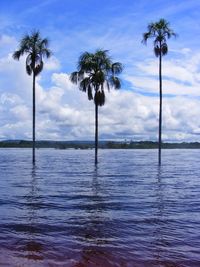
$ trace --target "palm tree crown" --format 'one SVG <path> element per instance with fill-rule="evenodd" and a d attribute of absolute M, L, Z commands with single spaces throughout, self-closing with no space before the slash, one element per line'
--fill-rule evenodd
<path fill-rule="evenodd" d="M 49 42 L 47 38 L 42 39 L 40 35 L 39 31 L 35 31 L 30 35 L 26 35 L 22 38 L 20 42 L 19 49 L 13 53 L 13 58 L 17 60 L 19 60 L 22 55 L 27 54 L 26 63 L 26 70 L 28 75 L 32 75 L 32 71 L 36 77 L 42 70 L 43 68 L 43 57 L 49 58 L 51 56 L 51 52 L 48 48 Z"/>
<path fill-rule="evenodd" d="M 104 90 L 106 87 L 109 91 L 111 86 L 116 89 L 120 89 L 121 85 L 120 79 L 116 75 L 121 73 L 122 69 L 122 64 L 118 62 L 113 63 L 111 59 L 108 55 L 108 50 L 98 50 L 94 53 L 90 53 L 86 52 L 81 55 L 78 62 L 78 71 L 73 72 L 70 77 L 71 81 L 76 84 L 78 84 L 80 90 L 86 92 L 87 92 L 89 101 L 93 99 L 96 105 L 100 106 L 104 105 L 105 101 L 105 95 Z"/>
<path fill-rule="evenodd" d="M 148 39 L 151 38 L 155 38 L 154 41 L 154 52 L 157 57 L 161 54 L 161 55 L 165 56 L 168 52 L 167 39 L 169 39 L 173 36 L 175 37 L 177 36 L 171 28 L 170 30 L 170 27 L 169 22 L 168 22 L 164 19 L 160 19 L 159 21 L 154 23 L 150 23 L 148 26 L 148 30 L 147 32 L 143 34 L 143 38 L 142 42 L 146 44 Z"/>

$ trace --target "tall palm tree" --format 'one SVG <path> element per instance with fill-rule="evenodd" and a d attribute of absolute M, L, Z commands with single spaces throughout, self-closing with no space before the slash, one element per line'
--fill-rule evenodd
<path fill-rule="evenodd" d="M 169 22 L 168 22 L 164 19 L 160 19 L 159 21 L 154 23 L 150 23 L 147 28 L 148 28 L 148 31 L 143 34 L 143 38 L 142 42 L 146 44 L 149 38 L 153 38 L 154 50 L 155 56 L 159 58 L 159 100 L 160 98 L 159 107 L 159 139 L 158 146 L 159 144 L 158 155 L 158 161 L 160 166 L 161 164 L 161 154 L 162 134 L 162 57 L 166 55 L 168 51 L 167 39 L 169 39 L 173 36 L 175 37 L 176 35 L 172 29 L 170 27 Z"/>
<path fill-rule="evenodd" d="M 47 38 L 42 39 L 40 35 L 39 31 L 33 31 L 31 35 L 26 34 L 21 40 L 19 45 L 19 49 L 17 50 L 13 53 L 13 57 L 15 60 L 19 60 L 21 56 L 25 54 L 27 55 L 26 60 L 26 71 L 28 75 L 33 75 L 33 87 L 32 85 L 33 93 L 33 128 L 32 137 L 33 141 L 32 148 L 32 160 L 34 164 L 35 162 L 35 113 L 36 109 L 35 104 L 35 81 L 36 77 L 43 69 L 43 57 L 49 58 L 51 56 L 51 52 L 48 48 L 49 42 Z"/>
<path fill-rule="evenodd" d="M 118 62 L 113 63 L 109 55 L 108 54 L 108 50 L 96 50 L 95 53 L 84 52 L 80 57 L 78 61 L 78 70 L 71 74 L 70 78 L 73 83 L 78 84 L 80 90 L 87 93 L 89 100 L 94 100 L 95 108 L 95 164 L 99 163 L 98 162 L 98 107 L 105 105 L 105 91 L 104 93 L 105 87 L 109 91 L 112 86 L 115 89 L 120 89 L 121 85 L 120 79 L 116 76 L 122 72 L 122 64 Z"/>

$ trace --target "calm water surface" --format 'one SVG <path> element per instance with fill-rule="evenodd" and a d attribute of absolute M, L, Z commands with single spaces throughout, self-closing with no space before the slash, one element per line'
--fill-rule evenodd
<path fill-rule="evenodd" d="M 157 165 L 157 150 L 99 150 L 99 166 L 95 170 L 94 163 L 94 151 L 88 150 L 37 150 L 37 165 L 33 168 L 31 162 L 31 149 L 0 149 L 0 266 L 24 266 L 29 267 L 36 266 L 93 267 L 97 266 L 108 267 L 200 267 L 200 150 L 163 150 L 163 164 L 160 169 Z"/>

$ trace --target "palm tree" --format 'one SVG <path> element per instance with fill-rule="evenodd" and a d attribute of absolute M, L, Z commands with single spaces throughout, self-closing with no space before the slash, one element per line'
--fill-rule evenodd
<path fill-rule="evenodd" d="M 95 164 L 99 163 L 98 162 L 98 107 L 105 105 L 105 91 L 104 93 L 105 87 L 109 91 L 112 86 L 115 89 L 120 89 L 121 85 L 120 79 L 116 75 L 122 73 L 122 64 L 118 62 L 113 63 L 109 55 L 108 54 L 108 50 L 98 50 L 94 53 L 84 52 L 80 57 L 78 61 L 78 70 L 71 74 L 70 78 L 73 83 L 78 84 L 80 90 L 87 93 L 89 100 L 94 100 L 95 108 Z"/>
<path fill-rule="evenodd" d="M 42 39 L 40 35 L 39 31 L 33 31 L 31 35 L 26 34 L 21 40 L 19 45 L 19 49 L 17 50 L 13 53 L 13 57 L 15 60 L 19 60 L 21 56 L 25 54 L 27 55 L 26 60 L 26 71 L 28 75 L 32 75 L 33 73 L 33 129 L 32 136 L 33 140 L 32 149 L 32 157 L 33 165 L 35 162 L 35 113 L 36 109 L 35 104 L 35 81 L 36 77 L 43 69 L 43 57 L 49 58 L 51 56 L 51 52 L 48 48 L 49 42 L 47 38 Z"/>
<path fill-rule="evenodd" d="M 164 19 L 160 19 L 159 21 L 154 23 L 150 23 L 148 26 L 148 31 L 143 34 L 143 38 L 142 42 L 146 44 L 148 39 L 150 38 L 154 38 L 154 43 L 153 41 L 154 46 L 154 50 L 155 56 L 159 58 L 159 94 L 160 98 L 159 107 L 159 140 L 158 145 L 159 143 L 158 156 L 158 161 L 160 166 L 161 164 L 161 154 L 162 134 L 162 56 L 165 56 L 168 52 L 167 38 L 168 39 L 170 39 L 173 35 L 175 38 L 176 34 L 174 32 L 170 27 L 169 22 L 168 22 Z"/>

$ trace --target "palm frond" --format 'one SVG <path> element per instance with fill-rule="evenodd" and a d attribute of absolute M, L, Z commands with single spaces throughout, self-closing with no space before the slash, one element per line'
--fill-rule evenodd
<path fill-rule="evenodd" d="M 31 36 L 32 41 L 35 43 L 41 43 L 41 39 L 39 30 L 33 30 Z"/>
<path fill-rule="evenodd" d="M 104 83 L 106 78 L 105 75 L 105 74 L 100 68 L 98 71 L 94 72 L 93 76 L 92 74 L 91 80 L 93 84 L 97 84 L 99 85 Z"/>
<path fill-rule="evenodd" d="M 43 70 L 43 65 L 44 65 L 42 60 L 41 59 L 40 63 L 35 66 L 34 73 L 36 76 Z"/>
<path fill-rule="evenodd" d="M 172 38 L 170 37 L 176 37 L 174 38 L 178 37 L 178 34 L 173 31 L 174 30 L 169 29 L 164 33 L 166 34 L 168 39 Z"/>
<path fill-rule="evenodd" d="M 106 80 L 106 85 L 109 92 L 110 90 L 110 84 L 108 80 Z"/>
<path fill-rule="evenodd" d="M 91 86 L 91 82 L 89 77 L 85 77 L 84 79 L 80 81 L 79 88 L 81 91 L 86 92 L 87 91 L 89 86 Z"/>
<path fill-rule="evenodd" d="M 26 71 L 28 75 L 31 75 L 32 73 L 32 69 L 30 65 L 26 65 Z"/>
<path fill-rule="evenodd" d="M 46 38 L 44 38 L 41 42 L 42 47 L 48 47 L 49 45 L 49 40 Z"/>
<path fill-rule="evenodd" d="M 154 46 L 159 45 L 163 43 L 166 43 L 167 42 L 166 37 L 165 35 L 160 34 L 156 36 L 155 37 L 155 38 L 153 42 L 154 44 Z"/>
<path fill-rule="evenodd" d="M 154 46 L 154 53 L 156 57 L 159 57 L 160 53 L 161 50 L 159 46 L 157 45 L 158 46 Z"/>
<path fill-rule="evenodd" d="M 111 65 L 112 72 L 114 75 L 119 74 L 122 72 L 123 68 L 122 64 L 120 62 L 116 62 Z"/>
<path fill-rule="evenodd" d="M 94 102 L 95 104 L 99 106 L 103 106 L 105 103 L 105 94 L 103 90 L 100 91 L 99 89 L 96 93 L 95 91 Z"/>
<path fill-rule="evenodd" d="M 26 71 L 28 75 L 31 75 L 34 68 L 32 65 L 33 65 L 32 56 L 33 55 L 29 54 L 26 59 Z"/>
<path fill-rule="evenodd" d="M 107 50 L 97 49 L 94 54 L 95 61 L 98 61 L 99 64 L 108 64 L 106 63 L 110 64 L 111 63 L 111 59 L 108 53 L 109 53 L 109 50 Z"/>
<path fill-rule="evenodd" d="M 44 51 L 46 57 L 49 58 L 52 56 L 52 51 L 50 49 L 46 49 L 42 51 Z"/>
<path fill-rule="evenodd" d="M 31 39 L 29 35 L 25 35 L 21 40 L 20 43 L 19 48 L 20 46 L 19 51 L 20 49 L 22 53 L 30 53 L 32 49 L 32 44 Z"/>
<path fill-rule="evenodd" d="M 111 76 L 109 80 L 109 81 L 111 85 L 114 89 L 120 89 L 121 87 L 121 82 L 119 78 L 115 76 Z"/>
<path fill-rule="evenodd" d="M 161 50 L 162 55 L 166 55 L 168 52 L 168 47 L 166 43 L 164 43 L 163 45 L 162 43 Z"/>
<path fill-rule="evenodd" d="M 151 37 L 151 33 L 149 32 L 145 32 L 147 33 L 143 33 L 143 36 L 142 43 L 147 44 L 147 40 Z"/>
<path fill-rule="evenodd" d="M 88 100 L 92 100 L 93 99 L 92 88 L 90 84 L 89 84 L 87 89 L 88 95 Z"/>
<path fill-rule="evenodd" d="M 105 98 L 106 100 L 104 90 L 101 90 L 100 95 L 100 101 L 99 105 L 102 106 L 105 104 Z"/>
<path fill-rule="evenodd" d="M 108 56 L 108 54 L 109 50 L 98 49 L 95 51 L 95 55 L 98 57 L 107 58 Z"/>
<path fill-rule="evenodd" d="M 75 84 L 79 83 L 78 82 L 78 72 L 76 71 L 72 73 L 71 73 L 70 77 L 70 81 Z"/>
<path fill-rule="evenodd" d="M 109 72 L 111 71 L 112 61 L 108 53 L 110 51 L 108 50 L 103 50 L 100 49 L 96 50 L 96 51 L 94 55 L 95 61 L 98 69 L 104 70 L 105 72 Z"/>
<path fill-rule="evenodd" d="M 13 55 L 12 55 L 15 60 L 19 60 L 20 58 L 23 54 L 24 53 L 20 50 L 18 50 L 14 52 Z"/>
<path fill-rule="evenodd" d="M 78 80 L 79 82 L 85 78 L 86 77 L 88 76 L 84 74 L 86 73 L 85 72 L 81 70 L 78 72 Z"/>
<path fill-rule="evenodd" d="M 38 55 L 39 53 L 40 57 L 44 57 L 49 58 L 52 54 L 51 50 L 47 48 L 43 48 L 38 50 Z"/>
<path fill-rule="evenodd" d="M 78 66 L 78 70 L 80 71 L 89 72 L 94 68 L 93 55 L 91 53 L 85 52 L 79 57 Z"/>

